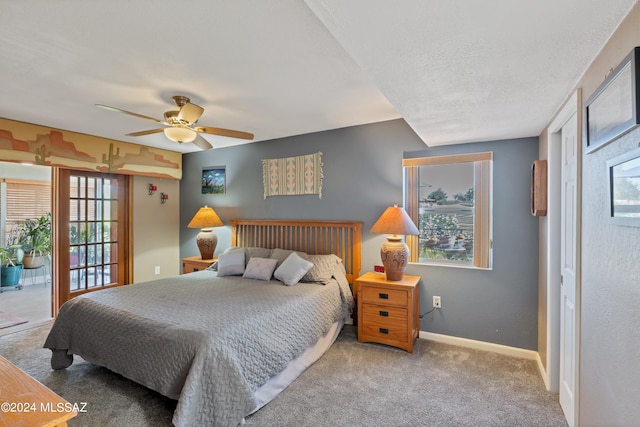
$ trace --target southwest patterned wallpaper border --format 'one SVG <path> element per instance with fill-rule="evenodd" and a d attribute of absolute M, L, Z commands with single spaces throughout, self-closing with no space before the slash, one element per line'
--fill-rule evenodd
<path fill-rule="evenodd" d="M 182 179 L 182 157 L 181 153 L 119 141 L 4 119 L 0 118 L 0 161 L 25 163 L 102 172 L 163 178 Z"/>

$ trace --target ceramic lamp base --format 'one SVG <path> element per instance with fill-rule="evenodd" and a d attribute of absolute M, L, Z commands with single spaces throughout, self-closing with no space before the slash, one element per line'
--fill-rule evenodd
<path fill-rule="evenodd" d="M 387 237 L 387 241 L 381 247 L 381 258 L 385 269 L 386 279 L 390 281 L 399 281 L 403 279 L 404 271 L 409 259 L 409 250 L 407 245 L 402 241 L 402 237 L 395 237 Z"/>
<path fill-rule="evenodd" d="M 217 244 L 217 237 L 215 233 L 210 229 L 202 229 L 200 233 L 198 234 L 196 239 L 197 245 L 201 255 L 201 258 L 206 260 L 213 259 L 213 255 Z"/>

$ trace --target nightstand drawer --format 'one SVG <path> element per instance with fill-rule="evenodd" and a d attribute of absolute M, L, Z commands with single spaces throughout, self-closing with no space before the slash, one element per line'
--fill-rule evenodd
<path fill-rule="evenodd" d="M 407 309 L 374 306 L 370 305 L 363 305 L 363 321 L 362 332 L 364 336 L 375 338 L 379 338 L 401 342 L 406 342 L 408 337 L 407 313 Z"/>
<path fill-rule="evenodd" d="M 185 274 L 204 270 L 217 260 L 217 256 L 212 259 L 208 259 L 204 260 L 199 256 L 195 256 L 182 259 L 182 274 Z"/>
<path fill-rule="evenodd" d="M 408 303 L 408 296 L 406 291 L 370 286 L 364 286 L 360 291 L 360 295 L 362 299 L 362 303 L 371 303 L 406 307 Z"/>

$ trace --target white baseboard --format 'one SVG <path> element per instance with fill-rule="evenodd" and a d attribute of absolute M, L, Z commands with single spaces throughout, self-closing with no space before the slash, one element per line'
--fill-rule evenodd
<path fill-rule="evenodd" d="M 538 361 L 539 369 L 542 365 L 538 353 L 535 351 L 486 342 L 451 336 L 429 332 L 421 331 L 419 333 L 419 338 L 443 343 L 492 352 L 509 356 L 516 357 Z"/>
<path fill-rule="evenodd" d="M 535 353 L 537 354 L 537 358 L 536 359 L 539 371 L 544 383 L 547 390 L 549 391 L 551 390 L 549 380 L 549 376 L 544 366 L 540 357 L 539 353 Z"/>

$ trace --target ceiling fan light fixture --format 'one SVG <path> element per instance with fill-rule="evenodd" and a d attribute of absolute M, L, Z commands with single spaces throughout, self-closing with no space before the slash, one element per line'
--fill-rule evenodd
<path fill-rule="evenodd" d="M 189 128 L 183 127 L 169 127 L 164 129 L 164 133 L 167 138 L 175 142 L 182 143 L 186 143 L 193 142 L 198 134 L 195 131 Z"/>

